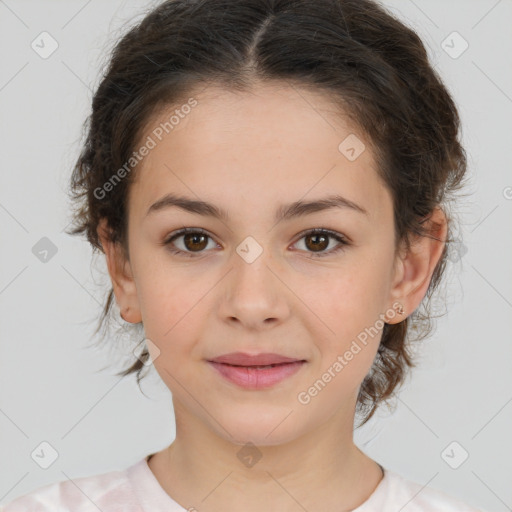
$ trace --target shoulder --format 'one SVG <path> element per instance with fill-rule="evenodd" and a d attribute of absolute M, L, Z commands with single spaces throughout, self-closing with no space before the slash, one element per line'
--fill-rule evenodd
<path fill-rule="evenodd" d="M 485 512 L 469 505 L 458 499 L 443 492 L 407 479 L 401 475 L 390 470 L 386 470 L 386 481 L 382 481 L 384 490 L 383 497 L 386 506 L 385 510 L 397 510 L 403 508 L 409 512 L 425 512 L 435 510 L 438 512 Z"/>
<path fill-rule="evenodd" d="M 140 512 L 140 508 L 127 477 L 127 469 L 120 471 L 114 471 L 95 475 L 64 480 L 40 487 L 3 505 L 0 505 L 0 512 L 65 512 L 76 510 L 83 512 L 96 512 L 100 509 L 104 512 Z"/>

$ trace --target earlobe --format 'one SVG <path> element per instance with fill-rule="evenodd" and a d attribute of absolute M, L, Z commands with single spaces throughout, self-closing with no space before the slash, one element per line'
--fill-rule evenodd
<path fill-rule="evenodd" d="M 407 318 L 408 314 L 403 305 L 400 301 L 395 301 L 392 305 L 392 307 L 387 310 L 384 315 L 384 321 L 388 324 L 393 324 L 398 323 L 402 321 Z"/>
<path fill-rule="evenodd" d="M 400 254 L 395 282 L 391 291 L 391 300 L 395 303 L 400 303 L 408 316 L 415 311 L 423 299 L 427 291 L 436 266 L 443 253 L 447 232 L 447 219 L 441 208 L 437 207 L 428 219 L 428 234 L 424 236 L 416 236 L 412 242 L 409 250 Z M 397 315 L 393 321 L 387 323 L 396 323 L 401 321 L 405 318 Z"/>
<path fill-rule="evenodd" d="M 121 317 L 126 321 L 132 323 L 140 323 L 142 320 L 138 300 L 136 285 L 129 260 L 127 259 L 123 249 L 119 244 L 112 241 L 109 231 L 107 220 L 104 218 L 100 220 L 97 231 L 106 259 L 108 270 L 111 280 L 116 301 L 121 312 Z"/>

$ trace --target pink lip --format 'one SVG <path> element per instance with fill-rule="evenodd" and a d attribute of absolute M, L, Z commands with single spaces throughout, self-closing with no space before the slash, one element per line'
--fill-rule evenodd
<path fill-rule="evenodd" d="M 275 354 L 260 354 L 253 356 L 242 353 L 231 353 L 209 360 L 208 363 L 213 367 L 225 378 L 229 381 L 241 387 L 248 389 L 258 389 L 270 387 L 280 382 L 294 374 L 299 370 L 306 361 L 286 357 Z M 260 368 L 268 365 L 277 365 L 269 368 Z"/>
<path fill-rule="evenodd" d="M 210 360 L 213 362 L 222 363 L 240 366 L 254 366 L 276 364 L 300 361 L 300 359 L 287 357 L 278 354 L 270 353 L 263 353 L 252 355 L 240 352 L 233 352 L 216 357 Z"/>

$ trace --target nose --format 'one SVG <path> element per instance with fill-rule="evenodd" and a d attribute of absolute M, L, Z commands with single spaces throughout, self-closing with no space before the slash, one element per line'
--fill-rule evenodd
<path fill-rule="evenodd" d="M 289 300 L 289 290 L 283 282 L 276 265 L 264 250 L 256 259 L 245 258 L 237 253 L 233 258 L 233 266 L 226 278 L 220 309 L 223 321 L 233 324 L 238 324 L 248 330 L 262 330 L 276 326 L 286 321 L 290 313 Z"/>

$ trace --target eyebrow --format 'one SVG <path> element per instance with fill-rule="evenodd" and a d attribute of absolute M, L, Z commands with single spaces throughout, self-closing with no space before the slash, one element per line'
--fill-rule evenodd
<path fill-rule="evenodd" d="M 278 222 L 334 208 L 344 208 L 353 210 L 363 214 L 369 216 L 368 211 L 361 206 L 339 195 L 331 195 L 324 198 L 312 201 L 305 202 L 300 200 L 289 204 L 281 205 L 277 210 L 275 216 L 275 222 Z M 151 205 L 147 211 L 146 216 L 152 213 L 163 210 L 167 208 L 176 207 L 188 212 L 206 216 L 210 216 L 225 221 L 229 221 L 229 215 L 227 211 L 217 206 L 207 202 L 176 195 L 171 193 L 164 196 Z"/>

